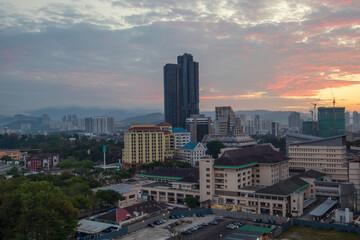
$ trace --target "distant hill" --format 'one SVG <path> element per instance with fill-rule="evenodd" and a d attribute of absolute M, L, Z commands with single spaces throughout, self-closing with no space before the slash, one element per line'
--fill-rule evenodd
<path fill-rule="evenodd" d="M 153 109 L 134 109 L 130 110 L 114 109 L 89 108 L 76 107 L 68 107 L 64 108 L 47 108 L 28 112 L 32 116 L 36 116 L 38 117 L 45 113 L 50 116 L 51 120 L 60 121 L 64 115 L 69 115 L 76 114 L 80 118 L 95 116 L 106 116 L 113 117 L 117 121 L 137 116 L 144 114 L 149 114 L 158 111 Z"/>
<path fill-rule="evenodd" d="M 124 119 L 120 122 L 124 122 L 130 124 L 138 123 L 151 124 L 157 124 L 164 121 L 164 114 L 160 113 L 153 113 L 145 115 L 143 115 L 129 118 L 125 119 Z"/>

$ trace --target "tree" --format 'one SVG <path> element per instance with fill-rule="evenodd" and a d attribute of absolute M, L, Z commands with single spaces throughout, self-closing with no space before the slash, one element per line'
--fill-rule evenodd
<path fill-rule="evenodd" d="M 103 203 L 112 205 L 113 204 L 119 200 L 123 200 L 123 196 L 119 193 L 113 190 L 98 190 L 95 195 L 95 197 L 102 201 Z"/>
<path fill-rule="evenodd" d="M 7 174 L 10 175 L 15 176 L 19 176 L 19 172 L 17 167 L 12 167 L 8 172 L 7 170 Z"/>
<path fill-rule="evenodd" d="M 92 201 L 88 198 L 84 196 L 78 195 L 71 198 L 71 201 L 76 208 L 79 209 L 90 209 L 94 206 L 93 205 Z"/>
<path fill-rule="evenodd" d="M 65 239 L 70 235 L 74 233 L 76 229 L 78 220 L 78 211 L 61 191 L 60 188 L 54 186 L 48 182 L 43 181 L 35 182 L 26 181 L 21 178 L 16 178 L 23 183 L 8 181 L 4 181 L 0 186 L 0 222 L 1 228 L 0 237 L 3 239 L 35 239 L 39 240 L 52 239 Z"/>
<path fill-rule="evenodd" d="M 0 159 L 5 161 L 5 163 L 9 161 L 13 161 L 13 160 L 10 156 L 6 155 L 4 156 Z"/>
<path fill-rule="evenodd" d="M 218 141 L 212 141 L 208 143 L 207 144 L 208 151 L 213 158 L 217 158 L 219 153 L 220 153 L 221 149 L 221 148 L 225 148 L 226 147 L 222 142 Z"/>
<path fill-rule="evenodd" d="M 200 204 L 199 199 L 195 197 L 191 196 L 189 196 L 185 198 L 184 201 L 186 205 L 190 208 L 195 208 L 199 206 Z"/>
<path fill-rule="evenodd" d="M 168 229 L 169 233 L 169 235 L 170 239 L 174 239 L 181 240 L 181 231 L 179 229 L 172 228 Z"/>

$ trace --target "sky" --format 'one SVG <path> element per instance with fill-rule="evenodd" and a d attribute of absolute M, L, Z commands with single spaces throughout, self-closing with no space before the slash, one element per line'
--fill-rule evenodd
<path fill-rule="evenodd" d="M 0 114 L 9 114 L 48 107 L 78 106 L 127 109 L 132 108 L 163 109 L 163 66 L 167 63 L 176 63 L 176 57 L 189 52 L 200 65 L 200 111 L 214 110 L 214 106 L 231 106 L 236 110 L 264 109 L 308 112 L 314 102 L 319 106 L 332 106 L 332 98 L 336 98 L 336 106 L 344 106 L 348 110 L 360 110 L 360 0 L 297 1 L 263 0 L 236 1 L 204 0 L 166 0 L 62 0 L 1 0 L 0 9 Z"/>

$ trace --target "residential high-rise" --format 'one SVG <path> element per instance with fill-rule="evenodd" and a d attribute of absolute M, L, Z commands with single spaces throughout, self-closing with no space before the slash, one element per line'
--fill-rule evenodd
<path fill-rule="evenodd" d="M 255 129 L 256 131 L 260 131 L 261 130 L 260 123 L 260 115 L 255 115 L 254 121 Z"/>
<path fill-rule="evenodd" d="M 95 117 L 85 118 L 85 131 L 88 132 L 100 134 L 103 133 L 113 133 L 114 131 L 114 118 L 110 117 L 102 116 L 97 116 Z"/>
<path fill-rule="evenodd" d="M 193 142 L 201 142 L 206 134 L 211 134 L 211 127 L 212 121 L 211 117 L 207 117 L 203 114 L 195 114 L 190 117 L 186 119 L 186 128 L 190 133 L 190 141 Z"/>
<path fill-rule="evenodd" d="M 345 122 L 346 126 L 349 125 L 350 125 L 350 113 L 351 112 L 347 111 L 345 113 Z"/>
<path fill-rule="evenodd" d="M 301 129 L 302 121 L 301 123 L 300 113 L 296 112 L 291 112 L 288 118 L 288 127 L 291 128 L 297 128 L 297 130 L 300 130 Z"/>
<path fill-rule="evenodd" d="M 172 129 L 172 132 L 174 136 L 174 146 L 175 150 L 182 148 L 185 145 L 190 142 L 190 132 L 183 128 L 179 128 L 177 127 Z"/>
<path fill-rule="evenodd" d="M 215 107 L 216 120 L 215 121 L 215 134 L 220 135 L 225 135 L 229 133 L 237 134 L 241 132 L 241 122 L 240 118 L 236 116 L 234 112 L 230 106 L 225 106 L 223 107 Z"/>
<path fill-rule="evenodd" d="M 319 134 L 322 137 L 328 137 L 345 134 L 345 108 L 343 107 L 321 107 L 317 109 L 319 110 L 318 111 Z"/>
<path fill-rule="evenodd" d="M 190 54 L 185 53 L 185 54 L 177 57 L 177 64 L 166 64 L 164 67 L 164 103 L 165 121 L 170 123 L 175 127 L 185 127 L 186 118 L 190 117 L 190 115 L 199 113 L 199 67 L 198 62 L 193 61 L 193 56 Z"/>
<path fill-rule="evenodd" d="M 278 122 L 271 122 L 271 134 L 277 137 L 279 136 L 280 128 L 280 123 Z"/>
<path fill-rule="evenodd" d="M 360 127 L 360 116 L 358 112 L 356 111 L 354 111 L 353 114 L 353 122 L 355 129 L 359 129 Z"/>

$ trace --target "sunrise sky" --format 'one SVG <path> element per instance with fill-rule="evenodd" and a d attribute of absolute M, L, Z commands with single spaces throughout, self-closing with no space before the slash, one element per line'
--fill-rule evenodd
<path fill-rule="evenodd" d="M 78 106 L 112 108 L 140 108 L 163 109 L 163 66 L 167 63 L 175 63 L 178 55 L 191 53 L 200 66 L 200 111 L 213 110 L 215 106 L 230 105 L 236 110 L 262 109 L 308 111 L 312 103 L 317 102 L 321 106 L 332 106 L 332 91 L 338 106 L 345 106 L 347 110 L 360 110 L 360 0 L 299 1 L 253 0 L 246 1 L 156 0 L 122 0 L 118 1 L 104 0 L 31 0 L 1 0 L 0 9 L 0 114 L 7 114 L 48 107 Z"/>

